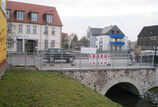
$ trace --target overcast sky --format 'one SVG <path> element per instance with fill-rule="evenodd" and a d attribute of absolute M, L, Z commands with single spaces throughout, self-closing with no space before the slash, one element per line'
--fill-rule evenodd
<path fill-rule="evenodd" d="M 59 15 L 64 26 L 63 27 L 63 32 L 72 33 L 72 32 L 77 33 L 78 37 L 80 38 L 85 35 L 87 30 L 88 26 L 93 27 L 103 28 L 103 27 L 111 25 L 117 25 L 124 33 L 128 38 L 129 40 L 133 41 L 137 40 L 137 36 L 143 27 L 143 26 L 158 25 L 158 0 L 11 0 L 13 1 L 17 1 L 31 3 L 43 5 L 47 5 L 56 7 Z"/>

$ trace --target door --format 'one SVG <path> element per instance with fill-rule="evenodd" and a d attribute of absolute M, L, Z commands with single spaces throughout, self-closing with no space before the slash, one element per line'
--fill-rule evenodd
<path fill-rule="evenodd" d="M 23 50 L 23 44 L 22 39 L 18 39 L 17 42 L 17 52 L 22 52 Z"/>
<path fill-rule="evenodd" d="M 36 42 L 35 40 L 27 40 L 27 42 L 25 46 L 26 50 L 26 52 L 35 52 Z"/>

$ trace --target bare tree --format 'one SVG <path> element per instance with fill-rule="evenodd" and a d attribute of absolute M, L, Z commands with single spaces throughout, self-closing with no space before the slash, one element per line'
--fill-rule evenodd
<path fill-rule="evenodd" d="M 79 41 L 80 48 L 81 46 L 88 47 L 90 42 L 86 36 L 82 37 Z"/>
<path fill-rule="evenodd" d="M 70 36 L 72 38 L 71 41 L 71 48 L 76 49 L 74 48 L 78 48 L 78 38 L 76 33 L 71 33 Z"/>
<path fill-rule="evenodd" d="M 86 36 L 88 40 L 90 36 L 90 31 L 91 27 L 89 26 L 87 30 L 87 33 Z"/>
<path fill-rule="evenodd" d="M 11 49 L 16 42 L 18 38 L 18 36 L 14 37 L 12 36 L 15 35 L 15 30 L 16 26 L 12 24 L 7 24 L 7 50 L 11 50 Z"/>

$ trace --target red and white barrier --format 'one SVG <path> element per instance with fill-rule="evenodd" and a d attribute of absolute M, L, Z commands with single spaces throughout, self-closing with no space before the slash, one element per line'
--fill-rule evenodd
<path fill-rule="evenodd" d="M 89 54 L 89 64 L 96 64 L 96 54 Z"/>
<path fill-rule="evenodd" d="M 110 54 L 89 54 L 89 64 L 93 64 L 106 65 L 110 65 L 111 63 L 111 59 L 109 58 L 111 58 Z"/>

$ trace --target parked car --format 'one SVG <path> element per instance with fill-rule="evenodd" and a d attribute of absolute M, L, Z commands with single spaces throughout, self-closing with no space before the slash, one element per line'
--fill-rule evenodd
<path fill-rule="evenodd" d="M 59 48 L 51 48 L 47 50 L 45 55 L 44 58 L 45 59 L 47 59 L 49 63 L 50 62 L 55 62 L 55 60 L 66 60 L 66 62 L 73 62 L 75 58 L 75 56 L 74 55 L 70 53 L 67 53 L 63 50 L 65 49 Z"/>

